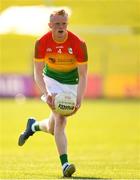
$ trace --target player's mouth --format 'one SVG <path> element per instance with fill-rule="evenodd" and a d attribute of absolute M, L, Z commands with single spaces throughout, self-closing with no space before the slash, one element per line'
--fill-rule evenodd
<path fill-rule="evenodd" d="M 64 31 L 63 30 L 59 30 L 58 33 L 62 34 Z"/>

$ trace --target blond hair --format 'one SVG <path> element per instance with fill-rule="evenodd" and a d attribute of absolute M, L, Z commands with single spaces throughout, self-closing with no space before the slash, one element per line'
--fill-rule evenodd
<path fill-rule="evenodd" d="M 63 9 L 56 11 L 54 11 L 50 16 L 50 23 L 54 17 L 58 15 L 63 16 L 64 16 L 68 17 L 68 13 Z"/>

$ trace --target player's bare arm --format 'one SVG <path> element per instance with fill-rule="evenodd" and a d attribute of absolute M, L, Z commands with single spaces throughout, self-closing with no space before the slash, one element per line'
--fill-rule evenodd
<path fill-rule="evenodd" d="M 88 56 L 86 44 L 82 42 L 81 44 L 81 48 L 83 52 L 84 58 L 83 63 L 78 63 L 78 67 L 79 81 L 77 91 L 77 103 L 76 108 L 75 112 L 76 111 L 80 108 L 82 99 L 83 99 L 86 86 L 87 80 L 87 66 Z"/>
<path fill-rule="evenodd" d="M 77 102 L 76 106 L 77 110 L 81 105 L 81 102 L 84 96 L 85 88 L 86 88 L 87 78 L 87 63 L 82 64 L 78 65 L 79 80 L 77 91 Z"/>
<path fill-rule="evenodd" d="M 43 79 L 43 75 L 42 73 L 44 66 L 44 61 L 42 62 L 36 62 L 35 60 L 34 65 L 34 78 L 36 82 L 36 83 L 40 89 L 43 94 L 47 97 L 47 103 L 51 109 L 54 109 L 54 97 L 53 97 L 50 95 L 48 93 Z"/>
<path fill-rule="evenodd" d="M 46 89 L 45 84 L 43 80 L 43 76 L 42 73 L 44 66 L 44 62 L 34 62 L 34 78 L 42 93 L 46 95 L 48 95 L 48 93 Z"/>

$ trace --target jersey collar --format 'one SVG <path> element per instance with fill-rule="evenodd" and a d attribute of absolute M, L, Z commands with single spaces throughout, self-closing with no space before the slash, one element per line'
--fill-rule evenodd
<path fill-rule="evenodd" d="M 53 35 L 52 33 L 52 38 L 54 41 L 55 42 L 59 44 L 61 44 L 65 42 L 68 38 L 68 30 L 65 38 L 62 42 L 58 41 L 55 40 L 53 36 Z"/>

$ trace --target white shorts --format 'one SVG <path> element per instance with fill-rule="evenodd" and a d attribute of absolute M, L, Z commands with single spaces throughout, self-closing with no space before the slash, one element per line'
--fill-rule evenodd
<path fill-rule="evenodd" d="M 73 94 L 71 95 L 77 96 L 77 86 L 79 85 L 75 84 L 77 85 L 73 84 L 75 85 L 65 84 L 63 84 L 57 81 L 56 80 L 49 77 L 45 75 L 44 74 L 44 79 L 43 77 L 45 84 L 46 88 L 49 94 L 56 94 L 54 93 L 58 94 L 63 92 Z M 40 98 L 44 101 L 46 101 L 45 97 L 43 96 Z"/>

